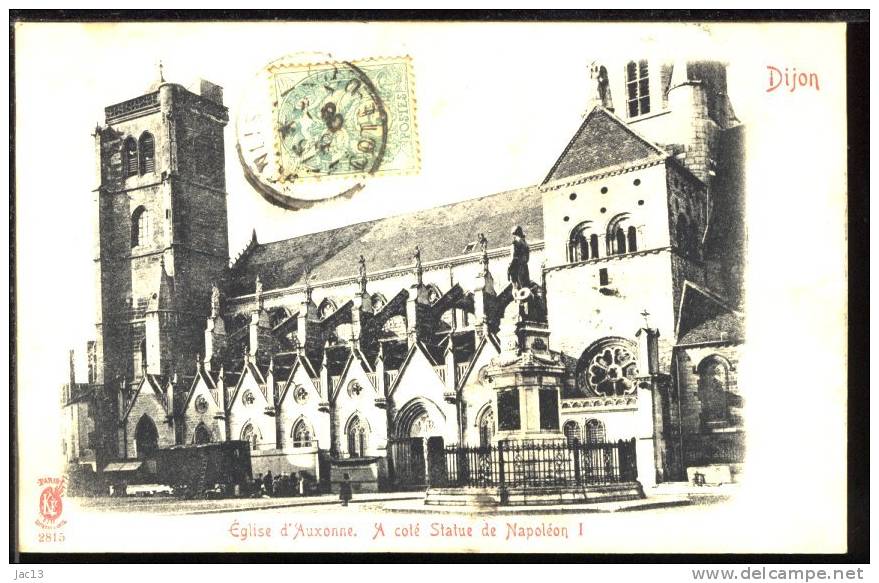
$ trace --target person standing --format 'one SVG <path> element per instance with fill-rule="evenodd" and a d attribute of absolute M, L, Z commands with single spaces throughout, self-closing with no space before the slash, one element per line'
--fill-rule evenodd
<path fill-rule="evenodd" d="M 343 481 L 340 485 L 340 499 L 342 502 L 342 506 L 348 507 L 349 502 L 353 497 L 349 474 L 345 473 L 343 477 Z"/>

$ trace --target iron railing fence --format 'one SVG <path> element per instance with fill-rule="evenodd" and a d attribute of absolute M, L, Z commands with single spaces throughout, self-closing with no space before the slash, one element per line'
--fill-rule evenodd
<path fill-rule="evenodd" d="M 487 487 L 498 486 L 532 488 L 555 486 L 580 486 L 610 484 L 633 481 L 637 478 L 635 439 L 613 443 L 545 442 L 501 442 L 487 447 L 466 447 L 451 445 L 444 448 L 446 467 L 447 486 L 468 487 Z"/>

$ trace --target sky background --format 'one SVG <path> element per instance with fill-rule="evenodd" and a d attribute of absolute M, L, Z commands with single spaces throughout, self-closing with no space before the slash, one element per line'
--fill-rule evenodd
<path fill-rule="evenodd" d="M 587 105 L 588 64 L 649 56 L 717 58 L 729 62 L 729 94 L 737 116 L 748 125 L 749 347 L 738 382 L 747 388 L 751 438 L 768 442 L 781 429 L 789 439 L 803 439 L 833 460 L 844 445 L 845 380 L 844 313 L 845 268 L 844 29 L 837 25 L 729 25 L 547 24 L 202 23 L 198 24 L 27 24 L 16 28 L 16 144 L 17 302 L 20 434 L 24 451 L 58 451 L 57 403 L 71 347 L 84 354 L 85 342 L 95 335 L 92 190 L 97 186 L 93 131 L 106 106 L 141 95 L 157 78 L 160 59 L 166 80 L 188 85 L 200 77 L 223 86 L 231 120 L 225 134 L 230 250 L 234 257 L 255 229 L 263 242 L 540 183 L 577 128 Z M 282 55 L 326 52 L 341 60 L 410 54 L 413 62 L 422 166 L 419 175 L 373 179 L 354 199 L 294 213 L 271 206 L 245 182 L 235 154 L 234 122 L 240 96 L 262 66 Z M 821 91 L 767 92 L 767 65 L 819 73 Z M 781 418 L 794 414 L 798 419 L 829 419 L 831 430 L 819 444 L 806 425 Z M 840 480 L 817 483 L 814 495 L 838 500 Z M 754 450 L 755 463 L 771 467 L 773 448 Z M 80 380 L 85 380 L 84 358 L 79 358 Z M 27 466 L 23 479 L 42 470 Z M 803 365 L 823 361 L 819 370 Z M 778 468 L 764 475 L 780 477 Z"/>

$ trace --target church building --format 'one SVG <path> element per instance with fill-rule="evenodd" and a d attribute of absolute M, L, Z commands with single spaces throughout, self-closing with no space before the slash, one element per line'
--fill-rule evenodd
<path fill-rule="evenodd" d="M 517 398 L 498 410 L 487 369 L 503 349 L 499 328 L 516 291 L 508 276 L 514 230 L 524 239 L 532 289 L 543 298 L 548 334 L 544 348 L 561 367 L 557 414 L 540 422 L 572 442 L 635 441 L 638 480 L 644 485 L 688 478 L 688 468 L 719 468 L 724 480 L 735 478 L 741 468 L 745 432 L 736 366 L 743 346 L 742 281 L 744 258 L 743 130 L 727 97 L 726 69 L 722 63 L 644 60 L 591 66 L 589 109 L 540 184 L 430 209 L 271 242 L 259 241 L 256 228 L 248 245 L 229 261 L 223 129 L 229 120 L 221 88 L 204 80 L 196 90 L 163 81 L 133 99 L 105 108 L 105 123 L 94 130 L 99 185 L 94 194 L 100 232 L 95 250 L 99 304 L 95 342 L 89 345 L 89 385 L 70 383 L 62 401 L 71 421 L 64 448 L 71 464 L 90 462 L 99 472 L 111 462 L 145 457 L 158 447 L 235 440 L 250 442 L 253 472 L 305 472 L 326 483 L 335 467 L 370 467 L 377 479 L 363 489 L 419 486 L 426 483 L 425 443 L 430 439 L 473 447 L 491 444 L 501 426 L 528 413 Z"/>

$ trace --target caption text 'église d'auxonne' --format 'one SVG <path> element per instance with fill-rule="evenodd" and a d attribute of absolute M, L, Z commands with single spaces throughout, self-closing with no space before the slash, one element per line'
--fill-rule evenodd
<path fill-rule="evenodd" d="M 271 538 L 308 539 L 317 539 L 369 537 L 373 540 L 384 538 L 408 539 L 413 538 L 499 538 L 505 540 L 519 539 L 523 540 L 556 538 L 567 539 L 573 536 L 584 536 L 583 523 L 577 523 L 573 528 L 548 522 L 525 523 L 517 521 L 490 522 L 484 521 L 476 525 L 451 522 L 435 521 L 425 524 L 418 522 L 396 523 L 374 522 L 368 534 L 352 526 L 332 526 L 318 525 L 296 522 L 285 522 L 270 524 L 248 522 L 244 524 L 235 519 L 228 528 L 228 535 L 242 541 Z"/>

